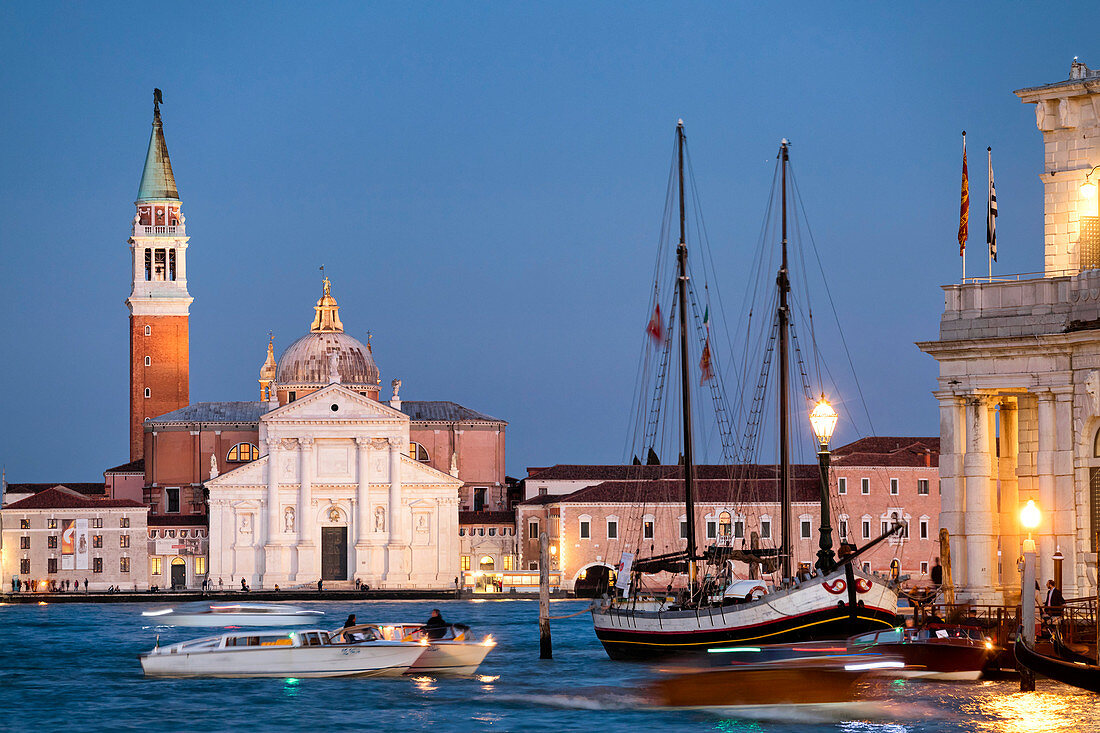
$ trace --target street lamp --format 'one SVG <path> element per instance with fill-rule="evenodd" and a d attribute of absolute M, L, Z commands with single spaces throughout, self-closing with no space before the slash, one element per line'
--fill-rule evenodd
<path fill-rule="evenodd" d="M 1024 563 L 1021 594 L 1022 635 L 1024 644 L 1034 649 L 1035 639 L 1035 620 L 1036 604 L 1035 600 L 1036 546 L 1031 534 L 1041 521 L 1040 511 L 1033 500 L 1029 500 L 1020 512 L 1020 524 L 1028 530 L 1028 537 L 1023 543 L 1023 555 Z M 1034 690 L 1034 676 L 1021 675 L 1021 691 Z"/>
<path fill-rule="evenodd" d="M 1020 515 L 1021 525 L 1028 530 L 1028 538 L 1024 541 L 1023 550 L 1026 553 L 1035 553 L 1036 549 L 1034 541 L 1031 535 L 1032 530 L 1038 526 L 1041 520 L 1041 514 L 1039 509 L 1033 500 L 1028 500 L 1027 504 L 1021 509 Z"/>
<path fill-rule="evenodd" d="M 818 458 L 820 471 L 821 491 L 821 514 L 818 559 L 815 565 L 823 576 L 836 567 L 835 556 L 832 549 L 832 543 L 829 504 L 829 469 L 831 456 L 828 447 L 839 416 L 823 395 L 809 415 L 811 426 L 819 444 Z"/>
<path fill-rule="evenodd" d="M 1085 179 L 1080 188 L 1081 197 L 1087 202 L 1086 208 L 1081 211 L 1079 215 L 1086 216 L 1098 216 L 1097 201 L 1098 193 L 1096 180 L 1091 179 L 1092 174 L 1097 172 L 1100 166 L 1095 166 L 1086 174 Z"/>

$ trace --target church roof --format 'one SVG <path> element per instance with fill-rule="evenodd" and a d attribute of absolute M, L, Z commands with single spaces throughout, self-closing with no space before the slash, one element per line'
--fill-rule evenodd
<path fill-rule="evenodd" d="M 546 495 L 535 497 L 520 503 L 524 505 L 535 505 L 552 503 L 571 504 L 611 503 L 646 504 L 683 502 L 684 488 L 682 479 L 659 479 L 636 481 L 612 480 L 589 486 L 566 495 Z M 702 503 L 742 502 L 747 503 L 778 503 L 779 480 L 776 476 L 744 479 L 706 479 L 694 481 L 695 501 Z M 804 475 L 792 476 L 792 501 L 798 503 L 820 503 L 820 477 L 803 471 Z"/>
<path fill-rule="evenodd" d="M 402 401 L 399 409 L 413 420 L 431 422 L 448 422 L 469 421 L 507 423 L 500 419 L 473 410 L 451 401 Z"/>
<path fill-rule="evenodd" d="M 6 506 L 5 510 L 68 508 L 139 508 L 146 509 L 145 505 L 135 501 L 126 499 L 93 499 L 62 485 L 56 485 L 51 488 Z"/>
<path fill-rule="evenodd" d="M 134 473 L 144 473 L 145 467 L 144 457 L 137 460 L 107 469 L 104 473 L 109 474 Z"/>
<path fill-rule="evenodd" d="M 9 482 L 5 484 L 5 494 L 37 494 L 58 487 L 63 487 L 87 496 L 103 496 L 107 493 L 105 483 L 101 481 L 96 483 L 88 482 L 67 483 L 63 484 L 55 483 L 15 483 Z"/>
<path fill-rule="evenodd" d="M 155 102 L 153 126 L 145 163 L 138 192 L 137 201 L 164 200 L 179 200 L 177 189 L 160 118 L 159 107 Z"/>
<path fill-rule="evenodd" d="M 260 417 L 269 410 L 267 403 L 256 401 L 239 401 L 235 402 L 205 402 L 195 403 L 171 412 L 149 419 L 146 424 L 186 423 L 191 422 L 216 423 L 220 422 L 229 423 L 258 423 Z"/>

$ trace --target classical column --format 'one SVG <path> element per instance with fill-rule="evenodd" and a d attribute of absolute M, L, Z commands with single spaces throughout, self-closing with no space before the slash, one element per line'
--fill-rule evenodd
<path fill-rule="evenodd" d="M 1000 455 L 998 463 L 1000 487 L 1000 524 L 1001 578 L 1002 592 L 1006 602 L 1017 602 L 1020 588 L 1020 578 L 1016 563 L 1020 545 L 1018 509 L 1020 505 L 1017 474 L 1019 450 L 1018 415 L 1016 397 L 1006 397 L 1001 400 L 999 410 L 1000 425 L 999 438 Z"/>
<path fill-rule="evenodd" d="M 994 531 L 994 517 L 995 507 L 991 477 L 991 467 L 989 417 L 990 395 L 977 393 L 968 396 L 966 405 L 967 421 L 967 442 L 963 465 L 965 488 L 965 509 L 964 526 L 967 549 L 967 569 L 966 588 L 969 599 L 981 603 L 995 601 L 996 549 Z"/>
<path fill-rule="evenodd" d="M 1054 536 L 1055 551 L 1060 550 L 1066 561 L 1063 571 L 1063 595 L 1068 598 L 1077 596 L 1076 498 L 1074 462 L 1073 386 L 1063 386 L 1052 389 L 1055 400 L 1055 420 L 1056 432 L 1054 462 L 1054 504 L 1050 507 L 1051 519 L 1051 531 Z M 1052 573 L 1046 579 L 1053 578 L 1053 560 L 1051 560 Z"/>
<path fill-rule="evenodd" d="M 207 569 L 209 578 L 214 582 L 219 575 L 224 574 L 223 567 L 223 552 L 227 552 L 228 548 L 223 547 L 223 530 L 226 510 L 225 501 L 220 499 L 209 500 Z"/>
<path fill-rule="evenodd" d="M 267 546 L 275 543 L 278 532 L 278 477 L 279 461 L 281 454 L 281 441 L 270 437 L 267 441 L 268 451 L 268 474 L 267 481 L 265 522 L 263 536 L 263 544 Z"/>
<path fill-rule="evenodd" d="M 388 441 L 389 455 L 389 488 L 387 514 L 388 518 L 388 534 L 386 579 L 389 584 L 402 583 L 408 579 L 408 573 L 404 565 L 404 549 L 405 541 L 403 527 L 406 520 L 402 508 L 401 460 L 402 440 L 398 437 L 389 437 Z"/>
<path fill-rule="evenodd" d="M 1040 586 L 1044 585 L 1047 579 L 1053 578 L 1053 556 L 1055 549 L 1054 524 L 1055 500 L 1055 452 L 1057 448 L 1057 414 L 1054 394 L 1048 390 L 1038 391 L 1038 450 L 1036 456 L 1036 481 L 1038 492 L 1038 502 L 1042 517 L 1041 522 L 1035 533 L 1038 543 Z"/>
<path fill-rule="evenodd" d="M 315 517 L 313 516 L 312 503 L 313 437 L 298 437 L 300 487 L 295 518 L 297 534 L 297 559 L 296 580 L 300 582 L 310 582 L 320 575 L 316 561 L 316 546 L 314 536 Z"/>
<path fill-rule="evenodd" d="M 940 425 L 941 447 L 939 470 L 941 490 L 941 510 L 939 518 L 939 526 L 948 530 L 950 537 L 953 581 L 956 586 L 965 586 L 967 577 L 966 570 L 966 548 L 964 540 L 965 488 L 962 466 L 966 442 L 966 426 L 964 402 L 957 394 L 947 391 L 935 392 L 940 404 Z"/>
<path fill-rule="evenodd" d="M 357 437 L 355 441 L 357 445 L 357 489 L 356 493 L 357 509 L 355 520 L 355 543 L 357 547 L 365 548 L 370 528 L 370 503 L 369 499 L 370 479 L 370 452 L 372 439 L 367 437 Z"/>

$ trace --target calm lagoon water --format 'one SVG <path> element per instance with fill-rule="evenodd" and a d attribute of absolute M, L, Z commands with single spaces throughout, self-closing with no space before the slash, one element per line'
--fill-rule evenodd
<path fill-rule="evenodd" d="M 539 661 L 536 601 L 494 601 L 313 603 L 295 604 L 327 612 L 324 626 L 339 627 L 349 612 L 361 620 L 423 620 L 436 604 L 448 621 L 469 623 L 478 636 L 491 632 L 499 642 L 473 679 L 419 678 L 339 680 L 224 679 L 146 680 L 135 655 L 151 647 L 158 632 L 163 644 L 205 635 L 203 629 L 170 629 L 149 627 L 139 613 L 157 604 L 0 605 L 0 731 L 309 731 L 313 733 L 362 730 L 521 731 L 625 730 L 897 733 L 945 731 L 1048 732 L 1100 730 L 1100 696 L 1040 680 L 1037 693 L 1021 694 L 1015 681 L 966 683 L 891 683 L 891 700 L 823 714 L 777 709 L 746 711 L 687 711 L 652 708 L 637 692 L 656 673 L 647 665 L 608 661 L 592 631 L 588 614 L 552 622 L 555 660 Z M 563 615 L 585 608 L 584 601 L 554 601 L 552 615 Z"/>

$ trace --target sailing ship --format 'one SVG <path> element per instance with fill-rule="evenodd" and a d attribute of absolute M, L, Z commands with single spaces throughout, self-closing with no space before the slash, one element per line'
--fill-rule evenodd
<path fill-rule="evenodd" d="M 838 561 L 833 552 L 829 513 L 829 484 L 826 467 L 821 478 L 821 527 L 816 571 L 800 578 L 792 576 L 790 431 L 789 426 L 789 377 L 790 285 L 787 250 L 787 190 L 788 142 L 783 139 L 780 150 L 782 201 L 781 263 L 776 280 L 778 291 L 776 318 L 779 359 L 779 496 L 782 516 L 779 547 L 732 549 L 715 545 L 700 553 L 696 538 L 695 475 L 688 337 L 689 270 L 685 228 L 684 176 L 684 129 L 682 119 L 676 127 L 676 161 L 679 207 L 679 243 L 677 249 L 676 301 L 678 310 L 683 482 L 686 517 L 686 551 L 666 553 L 636 560 L 624 553 L 618 587 L 626 592 L 592 608 L 594 631 L 611 659 L 642 659 L 702 651 L 733 644 L 773 644 L 832 639 L 893 627 L 897 622 L 897 589 L 894 581 L 860 570 L 854 561 L 875 545 L 903 528 L 898 524 L 861 548 L 852 548 Z M 781 576 L 766 593 L 730 594 L 714 580 L 729 577 L 727 570 L 731 560 L 781 568 Z M 688 585 L 679 599 L 644 597 L 639 591 L 641 575 L 661 572 L 686 573 Z M 629 585 L 623 582 L 622 575 L 630 577 Z"/>

